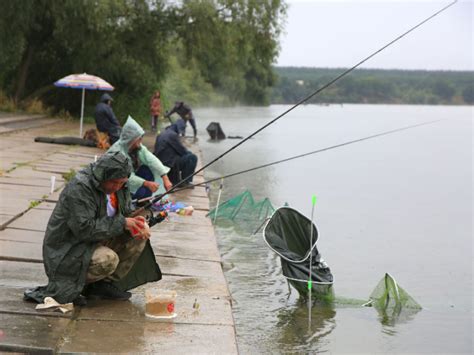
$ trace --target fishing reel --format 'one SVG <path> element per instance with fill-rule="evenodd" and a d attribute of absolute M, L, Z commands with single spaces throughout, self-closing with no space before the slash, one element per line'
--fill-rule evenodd
<path fill-rule="evenodd" d="M 165 211 L 161 211 L 156 214 L 154 216 L 152 212 L 152 216 L 148 219 L 147 220 L 148 225 L 151 227 L 163 221 L 168 217 L 168 213 Z"/>
<path fill-rule="evenodd" d="M 137 208 L 133 214 L 132 212 L 132 216 L 143 216 L 150 227 L 162 222 L 168 217 L 168 213 L 165 209 L 161 209 L 157 210 L 153 205 L 147 207 L 147 202 L 152 199 L 150 198 L 140 200 L 136 201 L 132 201 L 136 208 Z"/>
<path fill-rule="evenodd" d="M 149 209 L 145 209 L 144 211 L 139 214 L 140 215 L 144 217 L 149 227 L 153 227 L 153 226 L 162 222 L 168 217 L 168 215 L 167 211 L 163 210 L 155 213 L 151 210 Z"/>

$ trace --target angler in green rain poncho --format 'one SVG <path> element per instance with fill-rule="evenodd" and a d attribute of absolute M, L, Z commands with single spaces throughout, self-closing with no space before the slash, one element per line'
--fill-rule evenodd
<path fill-rule="evenodd" d="M 52 297 L 60 303 L 73 302 L 77 305 L 86 305 L 86 300 L 83 295 L 99 298 L 127 300 L 131 295 L 127 290 L 148 282 L 161 280 L 161 273 L 147 236 L 137 235 L 135 231 L 144 229 L 144 220 L 140 217 L 130 218 L 131 208 L 130 194 L 127 184 L 128 179 L 132 171 L 130 160 L 118 151 L 110 154 L 106 154 L 95 163 L 77 173 L 61 193 L 59 200 L 49 220 L 43 244 L 43 257 L 45 270 L 49 280 L 47 285 L 25 291 L 25 298 L 42 303 L 45 297 Z"/>
<path fill-rule="evenodd" d="M 145 133 L 144 129 L 131 117 L 129 116 L 123 128 L 119 139 L 107 152 L 114 152 L 118 151 L 131 159 L 133 167 L 133 171 L 129 179 L 129 188 L 132 195 L 132 199 L 142 199 L 153 195 L 165 193 L 165 189 L 168 190 L 173 186 L 167 175 L 171 168 L 164 166 L 159 159 L 142 144 L 142 138 Z"/>

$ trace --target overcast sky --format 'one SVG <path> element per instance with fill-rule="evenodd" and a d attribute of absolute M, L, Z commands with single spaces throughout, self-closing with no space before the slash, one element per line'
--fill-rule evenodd
<path fill-rule="evenodd" d="M 452 1 L 426 0 L 379 0 L 375 1 L 363 0 L 286 0 L 289 5 L 284 33 L 281 37 L 281 50 L 277 62 L 278 66 L 331 67 L 350 67 L 410 28 Z M 474 0 L 459 0 L 457 3 L 364 64 L 362 68 L 405 69 L 452 70 L 474 70 L 473 59 L 473 20 Z"/>

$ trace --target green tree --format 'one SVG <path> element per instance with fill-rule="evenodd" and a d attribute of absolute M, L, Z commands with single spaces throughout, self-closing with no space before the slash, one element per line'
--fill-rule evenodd
<path fill-rule="evenodd" d="M 358 69 L 311 99 L 312 102 L 380 103 L 409 104 L 472 104 L 472 83 L 474 79 L 474 72 L 403 70 Z M 272 92 L 272 102 L 285 103 L 294 103 L 316 90 L 343 72 L 344 68 L 314 68 L 276 67 L 275 70 L 278 75 L 279 79 Z M 296 80 L 303 80 L 308 93 L 303 94 L 295 84 Z"/>
<path fill-rule="evenodd" d="M 162 22 L 165 18 L 162 1 L 130 0 L 103 0 L 98 2 L 91 0 L 42 0 L 34 1 L 20 0 L 0 2 L 1 24 L 1 42 L 4 46 L 0 62 L 6 69 L 0 78 L 2 87 L 18 101 L 30 97 L 41 97 L 58 107 L 71 104 L 77 107 L 75 94 L 54 88 L 51 83 L 68 74 L 86 72 L 100 76 L 109 81 L 116 87 L 118 96 L 126 94 L 136 98 L 162 79 L 166 70 L 168 27 Z"/>
<path fill-rule="evenodd" d="M 184 0 L 180 3 L 163 0 L 17 0 L 0 2 L 0 89 L 18 102 L 38 97 L 58 109 L 66 109 L 79 112 L 78 91 L 56 88 L 51 84 L 67 74 L 85 72 L 100 76 L 115 86 L 114 105 L 119 118 L 129 113 L 147 116 L 149 95 L 163 84 L 183 96 L 178 99 L 225 101 L 222 96 L 228 96 L 232 102 L 259 104 L 268 102 L 269 87 L 275 83 L 272 65 L 278 52 L 278 40 L 286 8 L 282 0 Z M 92 109 L 99 94 L 89 93 L 87 101 Z M 175 85 L 169 81 L 174 78 L 182 82 Z M 184 88 L 184 83 L 189 83 L 188 88 Z"/>
<path fill-rule="evenodd" d="M 453 96 L 455 92 L 454 88 L 451 84 L 441 80 L 439 80 L 434 83 L 433 90 L 434 94 L 435 94 L 441 98 L 446 101 L 450 101 Z"/>
<path fill-rule="evenodd" d="M 474 85 L 472 84 L 467 86 L 466 86 L 462 92 L 462 94 L 464 101 L 468 104 L 474 104 Z"/>
<path fill-rule="evenodd" d="M 204 78 L 208 81 L 218 90 L 224 92 L 236 101 L 240 100 L 252 104 L 268 102 L 269 86 L 273 85 L 275 77 L 271 66 L 278 53 L 278 38 L 281 31 L 282 21 L 286 12 L 286 5 L 280 0 L 218 0 L 212 1 L 188 0 L 183 2 L 182 8 L 176 9 L 177 33 L 184 47 L 184 55 L 188 61 L 195 60 Z"/>

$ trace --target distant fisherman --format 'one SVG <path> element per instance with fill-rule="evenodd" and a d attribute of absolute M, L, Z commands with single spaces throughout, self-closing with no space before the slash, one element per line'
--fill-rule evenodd
<path fill-rule="evenodd" d="M 187 123 L 188 122 L 190 123 L 193 129 L 195 138 L 197 135 L 197 131 L 195 118 L 191 109 L 190 106 L 181 101 L 177 101 L 172 109 L 172 110 L 166 113 L 164 117 L 169 118 L 173 113 L 177 113 L 181 117 L 182 121 L 178 123 L 179 133 L 180 135 L 184 136 Z"/>
<path fill-rule="evenodd" d="M 151 130 L 156 132 L 157 128 L 158 120 L 161 113 L 161 105 L 160 92 L 156 91 L 153 95 L 150 101 L 150 105 L 151 125 Z"/>
<path fill-rule="evenodd" d="M 121 131 L 121 127 L 119 122 L 116 117 L 111 107 L 113 99 L 109 94 L 106 93 L 101 96 L 100 102 L 96 106 L 94 116 L 97 128 L 101 132 L 107 133 L 109 137 L 110 143 L 112 145 L 119 139 Z"/>

